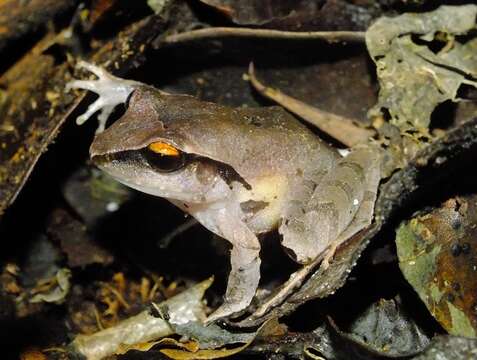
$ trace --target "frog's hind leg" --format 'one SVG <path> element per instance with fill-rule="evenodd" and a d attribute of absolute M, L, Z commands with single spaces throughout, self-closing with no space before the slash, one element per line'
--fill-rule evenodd
<path fill-rule="evenodd" d="M 296 204 L 290 203 L 285 212 L 279 231 L 283 236 L 282 244 L 292 252 L 298 262 L 306 264 L 312 261 L 319 255 L 326 251 L 326 260 L 330 259 L 337 246 L 371 223 L 378 184 L 381 177 L 381 153 L 373 147 L 367 146 L 362 146 L 354 149 L 348 156 L 341 159 L 320 181 L 306 203 L 297 208 Z"/>
<path fill-rule="evenodd" d="M 326 251 L 323 259 L 322 266 L 325 270 L 329 266 L 329 262 L 333 257 L 338 247 L 360 231 L 371 225 L 374 214 L 374 207 L 377 195 L 377 191 L 381 177 L 381 162 L 380 153 L 377 149 L 362 146 L 363 148 L 355 150 L 350 159 L 346 158 L 343 160 L 352 162 L 362 165 L 365 172 L 365 179 L 362 198 L 358 209 L 351 222 L 346 228 L 330 245 Z"/>
<path fill-rule="evenodd" d="M 251 320 L 259 318 L 272 308 L 283 302 L 308 276 L 322 261 L 322 267 L 326 268 L 338 247 L 353 236 L 370 225 L 373 219 L 374 207 L 378 185 L 381 178 L 381 162 L 380 153 L 371 147 L 363 147 L 354 150 L 345 158 L 339 161 L 333 171 L 323 177 L 314 192 L 309 203 L 300 207 L 297 202 L 291 203 L 287 210 L 279 230 L 283 237 L 283 245 L 292 251 L 298 261 L 305 264 L 302 268 L 291 275 L 289 279 L 248 318 Z"/>

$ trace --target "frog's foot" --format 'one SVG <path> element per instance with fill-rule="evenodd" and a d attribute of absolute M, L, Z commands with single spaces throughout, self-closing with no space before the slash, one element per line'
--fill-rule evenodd
<path fill-rule="evenodd" d="M 206 323 L 210 323 L 238 312 L 244 309 L 249 305 L 255 294 L 258 284 L 260 276 L 260 266 L 259 249 L 250 249 L 238 246 L 234 246 L 232 250 L 231 259 L 232 270 L 229 276 L 224 303 L 206 319 Z"/>
<path fill-rule="evenodd" d="M 99 110 L 98 119 L 99 124 L 96 132 L 99 133 L 105 129 L 106 122 L 109 116 L 117 105 L 121 104 L 126 102 L 129 96 L 136 87 L 142 85 L 138 82 L 119 78 L 112 75 L 100 67 L 94 65 L 83 61 L 79 61 L 77 67 L 86 69 L 97 76 L 99 80 L 73 80 L 66 84 L 65 91 L 73 89 L 82 89 L 89 90 L 98 94 L 99 98 L 89 106 L 86 112 L 77 118 L 76 122 L 79 126 L 86 121 L 95 113 Z"/>
<path fill-rule="evenodd" d="M 253 321 L 260 318 L 270 311 L 273 308 L 283 303 L 286 299 L 286 298 L 292 294 L 294 290 L 300 287 L 309 275 L 309 274 L 313 272 L 323 259 L 323 254 L 320 254 L 318 257 L 295 272 L 294 272 L 286 282 L 280 286 L 280 288 L 269 297 L 257 308 L 255 312 L 242 322 L 245 324 L 249 321 Z"/>

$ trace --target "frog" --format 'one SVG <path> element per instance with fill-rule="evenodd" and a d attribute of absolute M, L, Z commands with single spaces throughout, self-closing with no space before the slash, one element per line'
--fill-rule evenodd
<path fill-rule="evenodd" d="M 202 100 L 189 95 L 169 93 L 141 82 L 115 77 L 102 68 L 82 60 L 77 65 L 97 75 L 95 80 L 71 80 L 65 89 L 83 89 L 92 91 L 100 95 L 76 121 L 81 124 L 98 112 L 99 127 L 90 148 L 90 158 L 95 165 L 118 181 L 141 192 L 166 199 L 192 217 L 209 230 L 231 244 L 229 274 L 223 303 L 208 317 L 207 322 L 212 322 L 239 314 L 249 306 L 256 293 L 260 281 L 261 249 L 260 238 L 266 233 L 278 230 L 282 247 L 293 260 L 304 266 L 320 259 L 328 264 L 337 248 L 372 223 L 374 207 L 381 174 L 380 156 L 368 146 L 354 146 L 345 157 L 334 147 L 325 142 L 294 116 L 279 106 L 259 107 L 232 107 Z M 125 113 L 109 127 L 104 126 L 114 108 L 121 104 L 125 106 Z"/>

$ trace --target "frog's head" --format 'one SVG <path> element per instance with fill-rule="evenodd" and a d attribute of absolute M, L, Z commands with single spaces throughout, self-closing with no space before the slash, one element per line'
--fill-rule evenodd
<path fill-rule="evenodd" d="M 182 95 L 167 95 L 146 87 L 140 87 L 132 93 L 125 114 L 111 126 L 95 137 L 90 149 L 91 158 L 96 165 L 119 181 L 142 192 L 173 200 L 195 203 L 211 202 L 226 198 L 231 192 L 224 174 L 233 176 L 233 170 L 225 164 L 208 156 L 207 150 L 209 142 L 214 141 L 214 125 L 218 120 L 211 115 L 213 104 L 201 102 L 191 97 Z"/>

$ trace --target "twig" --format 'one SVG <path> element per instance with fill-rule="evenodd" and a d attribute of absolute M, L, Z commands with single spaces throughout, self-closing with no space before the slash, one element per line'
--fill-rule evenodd
<path fill-rule="evenodd" d="M 171 44 L 210 38 L 238 37 L 253 38 L 282 39 L 309 40 L 323 40 L 329 42 L 353 42 L 364 43 L 365 39 L 365 33 L 353 31 L 329 31 L 307 32 L 303 32 L 283 31 L 267 29 L 242 28 L 224 27 L 210 27 L 212 28 L 199 29 L 167 36 L 163 40 L 164 43 Z"/>
<path fill-rule="evenodd" d="M 192 217 L 188 219 L 182 224 L 168 233 L 160 239 L 159 239 L 157 243 L 158 247 L 163 248 L 167 248 L 173 239 L 185 232 L 192 227 L 198 224 L 198 222 L 194 217 L 193 219 Z"/>
<path fill-rule="evenodd" d="M 325 252 L 321 254 L 309 264 L 305 265 L 299 270 L 291 275 L 289 279 L 285 283 L 281 285 L 277 293 L 273 295 L 260 305 L 260 306 L 249 318 L 245 319 L 245 323 L 250 320 L 255 320 L 260 318 L 264 315 L 271 309 L 276 306 L 281 304 L 292 292 L 296 288 L 302 285 L 307 276 L 319 265 L 322 260 L 324 256 Z"/>

